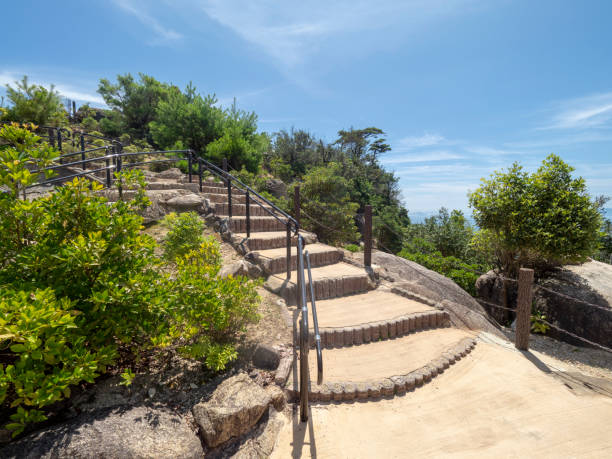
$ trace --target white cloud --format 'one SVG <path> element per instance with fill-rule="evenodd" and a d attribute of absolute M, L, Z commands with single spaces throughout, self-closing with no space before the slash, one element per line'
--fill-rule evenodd
<path fill-rule="evenodd" d="M 170 28 L 164 26 L 154 17 L 147 11 L 147 8 L 144 3 L 132 0 L 113 0 L 114 3 L 121 9 L 129 14 L 133 15 L 137 20 L 150 29 L 156 34 L 156 38 L 150 43 L 154 44 L 171 42 L 179 40 L 183 38 L 183 35 Z"/>
<path fill-rule="evenodd" d="M 343 35 L 389 29 L 389 25 L 398 25 L 405 31 L 409 31 L 435 18 L 452 12 L 465 10 L 464 6 L 474 0 L 383 0 L 376 2 L 361 0 L 342 0 L 330 2 L 326 0 L 300 1 L 280 1 L 265 0 L 254 2 L 250 0 L 195 0 L 210 18 L 231 30 L 248 42 L 260 48 L 285 70 L 292 69 L 301 64 L 308 58 L 324 48 L 329 47 L 331 41 Z"/>
<path fill-rule="evenodd" d="M 549 123 L 539 128 L 540 130 L 557 129 L 570 129 L 587 128 L 612 127 L 612 92 L 608 92 L 579 98 L 572 99 L 555 104 L 556 106 L 552 109 L 555 113 Z"/>
<path fill-rule="evenodd" d="M 411 154 L 393 155 L 390 157 L 384 158 L 381 162 L 386 165 L 425 162 L 431 162 L 453 160 L 463 159 L 463 156 L 447 151 L 428 151 L 426 152 L 420 152 L 416 154 Z"/>
<path fill-rule="evenodd" d="M 55 86 L 55 90 L 59 92 L 61 96 L 81 102 L 90 102 L 101 106 L 105 106 L 105 103 L 102 97 L 94 92 L 91 92 L 84 88 L 75 88 L 73 85 L 59 82 L 59 83 L 48 82 L 37 78 L 29 78 L 28 80 L 30 84 L 40 85 L 48 89 L 53 83 Z M 0 71 L 0 85 L 4 86 L 9 83 L 12 87 L 15 87 L 15 82 L 20 80 L 29 73 L 27 72 Z"/>
<path fill-rule="evenodd" d="M 447 140 L 442 136 L 438 134 L 432 133 L 426 133 L 421 136 L 413 136 L 405 137 L 399 140 L 394 148 L 397 151 L 404 151 L 419 148 L 437 145 Z"/>

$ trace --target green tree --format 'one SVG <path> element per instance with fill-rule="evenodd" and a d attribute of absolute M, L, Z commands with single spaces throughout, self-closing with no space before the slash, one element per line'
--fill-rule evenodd
<path fill-rule="evenodd" d="M 572 178 L 573 168 L 551 153 L 534 174 L 526 173 L 518 163 L 514 163 L 507 171 L 495 172 L 489 180 L 483 179 L 480 187 L 469 195 L 470 206 L 474 209 L 474 217 L 478 227 L 491 232 L 499 249 L 497 255 L 500 266 L 505 273 L 512 276 L 517 274 L 519 267 L 532 267 L 541 272 L 559 265 L 581 262 L 596 251 L 599 245 L 599 231 L 602 221 L 597 202 L 588 195 L 584 178 Z"/>
<path fill-rule="evenodd" d="M 106 79 L 101 79 L 98 88 L 98 93 L 102 96 L 109 107 L 121 113 L 122 119 L 122 131 L 129 134 L 134 138 L 150 140 L 149 123 L 156 119 L 156 110 L 159 102 L 167 99 L 170 88 L 175 88 L 168 84 L 159 82 L 153 77 L 140 73 L 138 81 L 129 73 L 125 75 L 118 75 L 116 84 Z M 110 130 L 111 126 L 104 126 Z M 117 119 L 112 121 L 116 123 Z"/>
<path fill-rule="evenodd" d="M 15 82 L 15 88 L 8 84 L 6 86 L 6 94 L 11 105 L 7 108 L 3 118 L 9 121 L 24 122 L 30 122 L 40 126 L 45 125 L 61 126 L 66 123 L 66 113 L 58 93 L 52 84 L 49 89 L 33 84 L 29 84 L 27 75 L 22 80 Z"/>
<path fill-rule="evenodd" d="M 162 148 L 171 150 L 179 141 L 184 147 L 200 152 L 205 151 L 207 145 L 221 137 L 223 133 L 225 118 L 224 111 L 216 106 L 217 100 L 214 95 L 202 96 L 196 93 L 195 88 L 190 84 L 183 93 L 175 87 L 169 93 L 167 99 L 159 102 L 156 111 L 156 119 L 150 125 L 153 141 Z"/>

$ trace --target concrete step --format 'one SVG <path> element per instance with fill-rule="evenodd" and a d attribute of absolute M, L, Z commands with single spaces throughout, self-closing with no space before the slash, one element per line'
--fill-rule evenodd
<path fill-rule="evenodd" d="M 227 195 L 227 187 L 225 186 L 203 186 L 202 192 L 204 193 L 217 194 Z M 242 191 L 235 188 L 232 188 L 232 198 L 235 196 L 240 195 L 244 195 L 246 194 Z"/>
<path fill-rule="evenodd" d="M 228 203 L 228 198 L 227 193 L 205 193 L 206 198 L 208 198 L 211 203 Z M 234 195 L 233 193 L 232 198 L 232 204 L 245 204 L 246 200 L 246 196 L 242 194 Z"/>
<path fill-rule="evenodd" d="M 287 254 L 286 245 L 282 247 L 251 252 L 250 258 L 262 267 L 267 274 L 272 274 L 285 273 L 287 269 Z M 306 250 L 308 251 L 311 264 L 313 268 L 340 262 L 343 258 L 343 252 L 337 248 L 320 243 L 307 245 Z M 297 255 L 297 247 L 292 247 L 291 254 L 291 269 L 296 271 L 298 258 Z"/>
<path fill-rule="evenodd" d="M 233 237 L 236 243 L 239 243 L 244 240 L 246 245 L 251 251 L 262 250 L 277 248 L 286 248 L 286 230 L 282 231 L 251 232 L 251 236 L 247 241 L 247 237 L 246 233 L 234 233 Z M 306 244 L 316 243 L 317 239 L 316 234 L 304 231 L 300 231 L 301 234 Z M 292 234 L 291 237 L 291 246 L 297 246 L 297 237 Z"/>
<path fill-rule="evenodd" d="M 316 299 L 323 299 L 339 297 L 366 291 L 372 286 L 368 275 L 365 270 L 346 263 L 336 263 L 336 264 L 319 267 L 312 269 L 312 276 L 314 285 L 315 295 Z M 280 296 L 285 300 L 287 305 L 295 305 L 297 302 L 297 271 L 292 271 L 290 280 L 287 280 L 285 275 L 281 274 L 270 275 L 264 285 L 267 289 Z M 307 296 L 310 297 L 309 292 L 309 284 L 307 274 L 306 275 Z"/>
<path fill-rule="evenodd" d="M 324 382 L 320 385 L 316 385 L 317 368 L 316 353 L 309 352 L 309 367 L 311 382 L 309 393 L 310 402 L 348 401 L 359 399 L 387 397 L 399 395 L 419 387 L 471 352 L 477 341 L 467 331 L 451 328 L 441 328 L 408 335 L 394 339 L 374 342 L 367 345 L 336 349 L 325 350 L 323 354 Z M 299 372 L 293 372 L 286 386 L 291 399 L 295 401 L 299 399 L 299 388 L 296 380 Z M 299 368 L 299 360 L 295 367 Z"/>
<path fill-rule="evenodd" d="M 199 193 L 199 183 L 181 183 L 174 181 L 159 181 L 157 182 L 151 182 L 146 185 L 146 190 L 160 190 L 183 189 L 189 190 L 192 192 Z"/>
<path fill-rule="evenodd" d="M 191 190 L 183 188 L 174 188 L 172 189 L 150 189 L 145 191 L 147 196 L 156 201 L 165 201 L 179 195 L 185 195 L 194 193 Z M 119 201 L 119 193 L 117 189 L 104 189 L 97 192 L 97 194 L 105 197 L 110 201 Z M 123 190 L 122 196 L 125 201 L 133 198 L 136 196 L 136 191 L 132 190 Z"/>
<path fill-rule="evenodd" d="M 258 216 L 270 216 L 270 213 L 264 209 L 272 210 L 271 206 L 265 206 L 264 205 L 265 209 L 258 204 L 250 204 L 250 213 L 251 217 Z M 214 209 L 216 215 L 229 215 L 229 207 L 227 203 L 211 203 Z M 246 204 L 240 204 L 232 203 L 232 216 L 246 216 Z"/>
<path fill-rule="evenodd" d="M 252 216 L 250 219 L 250 225 L 251 232 L 266 232 L 270 231 L 274 232 L 279 231 L 286 230 L 286 226 L 280 221 L 273 217 L 265 216 Z M 242 233 L 246 233 L 246 216 L 233 216 L 230 225 L 230 230 L 233 232 Z M 228 218 L 228 216 L 216 214 L 219 217 L 223 219 Z"/>

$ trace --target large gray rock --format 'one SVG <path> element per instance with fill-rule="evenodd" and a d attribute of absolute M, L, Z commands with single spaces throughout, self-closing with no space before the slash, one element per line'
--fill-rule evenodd
<path fill-rule="evenodd" d="M 250 278 L 254 278 L 261 277 L 263 273 L 262 269 L 258 266 L 245 260 L 240 260 L 236 262 L 225 266 L 220 270 L 219 277 L 224 278 L 230 275 L 233 277 L 240 276 L 246 276 Z"/>
<path fill-rule="evenodd" d="M 191 193 L 189 194 L 178 196 L 170 199 L 165 202 L 166 207 L 169 211 L 182 212 L 194 211 L 198 212 L 203 209 L 205 202 L 205 197 Z"/>
<path fill-rule="evenodd" d="M 192 410 L 195 419 L 199 426 L 207 446 L 214 448 L 234 437 L 238 437 L 250 431 L 260 419 L 271 404 L 276 406 L 280 403 L 279 399 L 284 396 L 277 386 L 272 386 L 276 389 L 265 390 L 250 379 L 246 374 L 242 373 L 226 380 L 217 387 L 209 401 L 195 405 Z"/>
<path fill-rule="evenodd" d="M 278 368 L 280 361 L 280 354 L 279 350 L 269 345 L 263 344 L 259 344 L 256 348 L 253 354 L 252 361 L 254 366 L 258 368 L 270 370 L 275 370 Z"/>
<path fill-rule="evenodd" d="M 183 178 L 185 174 L 184 174 L 177 168 L 171 168 L 157 174 L 157 178 L 166 179 L 179 179 Z"/>
<path fill-rule="evenodd" d="M 503 338 L 503 334 L 487 319 L 487 314 L 480 304 L 470 295 L 462 289 L 450 279 L 440 274 L 430 270 L 412 261 L 384 252 L 375 251 L 372 255 L 372 263 L 376 265 L 382 277 L 392 282 L 393 287 L 397 288 L 399 292 L 404 291 L 426 299 L 433 305 L 440 307 L 449 312 L 453 325 L 464 328 L 486 331 Z"/>
<path fill-rule="evenodd" d="M 169 411 L 141 406 L 124 410 L 109 410 L 83 415 L 72 421 L 30 435 L 0 450 L 0 457 L 7 458 L 203 458 L 204 454 L 200 439 L 184 419 Z"/>
<path fill-rule="evenodd" d="M 276 179 L 267 179 L 265 186 L 266 190 L 276 198 L 287 197 L 287 186 L 282 180 Z"/>

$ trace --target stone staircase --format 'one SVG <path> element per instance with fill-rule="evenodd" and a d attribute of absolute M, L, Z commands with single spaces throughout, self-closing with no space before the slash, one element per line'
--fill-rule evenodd
<path fill-rule="evenodd" d="M 372 271 L 344 260 L 343 251 L 319 242 L 313 233 L 301 232 L 310 256 L 320 332 L 323 347 L 324 383 L 319 386 L 311 379 L 310 402 L 345 401 L 398 395 L 416 389 L 432 379 L 470 352 L 477 342 L 468 331 L 451 327 L 449 315 L 445 311 L 399 295 L 378 284 Z M 287 268 L 286 227 L 256 204 L 250 204 L 251 236 L 247 239 L 245 195 L 237 190 L 232 190 L 232 218 L 229 219 L 227 189 L 222 182 L 209 180 L 203 183 L 203 194 L 199 194 L 198 183 L 187 183 L 184 177 L 178 180 L 149 179 L 148 193 L 161 193 L 178 189 L 184 198 L 186 194 L 194 194 L 207 200 L 207 212 L 212 212 L 217 222 L 223 222 L 232 234 L 228 239 L 245 254 L 247 260 L 260 266 L 267 276 L 265 287 L 283 298 L 296 321 L 295 330 L 299 330 L 297 300 L 297 251 L 295 234 L 291 239 L 291 278 L 287 280 Z M 299 398 L 297 364 L 286 385 L 286 390 L 295 401 Z M 309 362 L 311 375 L 316 375 L 316 356 L 312 353 Z M 309 318 L 311 348 L 314 344 L 311 318 Z"/>

